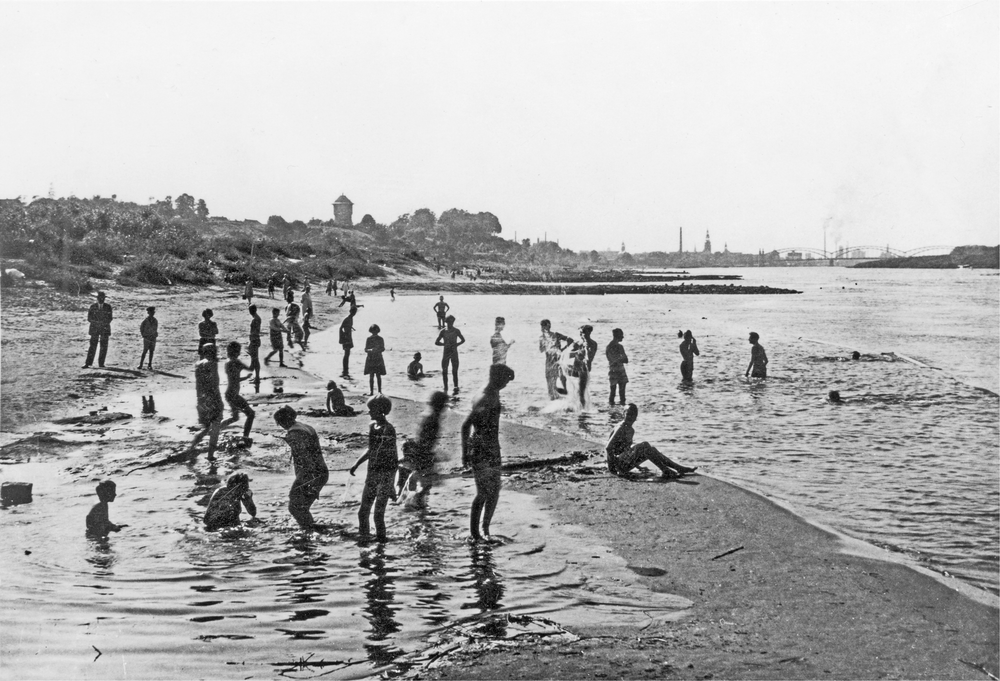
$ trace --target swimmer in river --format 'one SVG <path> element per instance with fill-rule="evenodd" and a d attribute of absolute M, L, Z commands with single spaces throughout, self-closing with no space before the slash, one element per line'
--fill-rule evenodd
<path fill-rule="evenodd" d="M 856 351 L 853 351 L 851 359 L 854 360 L 860 360 L 861 356 L 860 352 Z"/>
<path fill-rule="evenodd" d="M 616 390 L 619 396 L 619 404 L 624 405 L 626 400 L 625 387 L 629 380 L 625 366 L 629 362 L 628 357 L 621 343 L 624 337 L 623 331 L 619 328 L 612 330 L 613 339 L 606 348 L 606 356 L 609 366 L 609 380 L 610 386 L 609 405 L 614 405 Z"/>
<path fill-rule="evenodd" d="M 829 402 L 837 404 L 843 403 L 842 399 L 840 395 L 839 391 L 833 390 L 828 393 L 828 398 Z"/>
<path fill-rule="evenodd" d="M 623 421 L 613 432 L 606 446 L 606 457 L 609 470 L 616 475 L 624 475 L 647 460 L 660 469 L 663 478 L 676 478 L 696 471 L 698 467 L 685 467 L 673 461 L 647 442 L 633 444 L 634 434 L 633 425 L 638 417 L 638 407 L 634 404 L 629 404 Z"/>
<path fill-rule="evenodd" d="M 420 352 L 416 352 L 413 356 L 413 361 L 407 366 L 407 374 L 410 379 L 418 379 L 424 377 L 424 370 L 421 362 L 422 356 Z"/>
<path fill-rule="evenodd" d="M 501 413 L 500 391 L 514 379 L 514 371 L 506 365 L 494 364 L 489 367 L 489 379 L 481 394 L 474 399 L 470 413 L 461 427 L 462 466 L 472 468 L 477 492 L 470 511 L 470 534 L 473 541 L 490 540 L 490 524 L 499 500 L 501 485 L 501 452 L 499 440 L 499 424 Z"/>
<path fill-rule="evenodd" d="M 237 341 L 231 341 L 227 346 L 227 355 L 228 359 L 224 366 L 227 379 L 227 389 L 225 393 L 225 398 L 233 413 L 233 423 L 238 418 L 238 414 L 242 412 L 246 416 L 243 435 L 244 439 L 248 441 L 255 416 L 255 412 L 250 406 L 246 399 L 240 395 L 240 383 L 253 377 L 252 370 L 240 361 L 241 344 Z M 240 372 L 245 371 L 252 371 L 244 377 Z"/>
<path fill-rule="evenodd" d="M 92 507 L 86 518 L 86 532 L 89 537 L 105 537 L 111 532 L 117 532 L 129 525 L 125 524 L 115 524 L 110 521 L 108 504 L 116 500 L 116 484 L 111 480 L 104 480 L 97 485 L 96 490 L 99 502 Z"/>
<path fill-rule="evenodd" d="M 326 407 L 328 412 L 335 416 L 354 416 L 358 414 L 354 409 L 346 404 L 343 392 L 332 379 L 327 385 L 328 395 L 327 393 Z"/>
<path fill-rule="evenodd" d="M 246 473 L 233 473 L 228 479 L 226 486 L 216 489 L 210 500 L 204 516 L 204 521 L 209 531 L 239 525 L 242 507 L 246 508 L 251 517 L 256 518 L 257 511 L 250 488 L 250 479 Z"/>
<path fill-rule="evenodd" d="M 455 319 L 454 315 L 448 315 L 445 320 L 446 328 L 441 330 L 435 342 L 436 346 L 444 346 L 441 367 L 445 393 L 448 389 L 448 369 L 450 363 L 452 373 L 455 393 L 459 391 L 458 373 L 459 363 L 458 347 L 466 342 L 460 330 L 454 327 Z"/>
<path fill-rule="evenodd" d="M 759 335 L 755 332 L 749 333 L 749 342 L 752 346 L 751 359 L 744 376 L 749 376 L 755 378 L 766 378 L 768 359 L 763 346 L 759 344 Z"/>
<path fill-rule="evenodd" d="M 285 405 L 278 409 L 274 415 L 275 422 L 286 431 L 285 440 L 290 446 L 295 475 L 295 479 L 289 493 L 289 512 L 303 529 L 319 529 L 309 509 L 318 498 L 321 490 L 329 478 L 329 471 L 323 456 L 317 433 L 311 426 L 296 422 L 297 413 L 292 407 Z"/>
<path fill-rule="evenodd" d="M 496 317 L 495 322 L 495 331 L 490 340 L 490 344 L 492 349 L 492 364 L 506 364 L 508 351 L 515 341 L 506 342 L 501 334 L 505 327 L 505 317 Z"/>
<path fill-rule="evenodd" d="M 694 362 L 693 359 L 695 355 L 700 355 L 699 349 L 691 331 L 689 329 L 683 333 L 683 340 L 679 347 L 682 360 L 680 367 L 683 381 L 691 381 L 693 377 Z"/>
<path fill-rule="evenodd" d="M 387 540 L 384 513 L 389 500 L 396 498 L 394 481 L 398 465 L 398 459 L 395 428 L 387 421 L 387 415 L 391 412 L 392 402 L 382 394 L 368 400 L 369 415 L 372 419 L 369 431 L 369 446 L 365 453 L 359 457 L 349 471 L 350 475 L 354 476 L 356 470 L 363 462 L 368 461 L 366 477 L 358 514 L 359 522 L 359 534 L 363 537 L 370 536 L 369 514 L 374 506 L 374 518 L 377 540 L 383 542 Z"/>
<path fill-rule="evenodd" d="M 444 328 L 445 324 L 446 315 L 450 307 L 444 300 L 443 295 L 439 296 L 439 300 L 433 307 L 436 314 L 438 328 L 440 329 Z"/>

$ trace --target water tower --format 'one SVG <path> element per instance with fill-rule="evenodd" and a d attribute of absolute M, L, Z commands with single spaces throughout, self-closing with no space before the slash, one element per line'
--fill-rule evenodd
<path fill-rule="evenodd" d="M 333 203 L 334 217 L 334 222 L 337 226 L 344 227 L 353 227 L 352 215 L 353 209 L 353 203 L 343 194 Z"/>

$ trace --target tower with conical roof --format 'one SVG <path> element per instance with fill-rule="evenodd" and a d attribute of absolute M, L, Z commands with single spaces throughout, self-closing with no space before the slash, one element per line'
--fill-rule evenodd
<path fill-rule="evenodd" d="M 333 202 L 334 222 L 338 227 L 353 227 L 353 222 L 352 216 L 353 210 L 353 203 L 343 194 Z"/>
<path fill-rule="evenodd" d="M 706 230 L 706 238 L 704 246 L 704 253 L 708 253 L 708 254 L 712 253 L 711 243 L 708 230 Z"/>

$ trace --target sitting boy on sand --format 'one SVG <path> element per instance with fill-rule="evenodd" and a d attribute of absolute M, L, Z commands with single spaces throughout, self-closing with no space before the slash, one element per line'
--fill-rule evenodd
<path fill-rule="evenodd" d="M 357 412 L 351 407 L 346 404 L 344 394 L 337 384 L 332 380 L 327 383 L 328 391 L 326 405 L 327 411 L 334 416 L 356 416 Z"/>
<path fill-rule="evenodd" d="M 204 519 L 207 529 L 212 530 L 238 525 L 240 521 L 241 505 L 246 507 L 247 512 L 255 519 L 257 511 L 249 486 L 250 480 L 246 473 L 235 473 L 229 477 L 226 487 L 220 487 L 214 493 L 205 512 Z"/>
<path fill-rule="evenodd" d="M 105 537 L 111 532 L 117 532 L 129 525 L 123 524 L 119 525 L 110 522 L 108 504 L 116 499 L 116 484 L 111 480 L 104 480 L 97 485 L 96 490 L 99 502 L 92 507 L 86 518 L 86 527 L 87 535 L 93 537 Z"/>
<path fill-rule="evenodd" d="M 407 366 L 407 374 L 410 379 L 418 379 L 424 377 L 424 370 L 421 362 L 422 356 L 420 352 L 416 352 L 413 356 L 413 361 Z"/>
<path fill-rule="evenodd" d="M 634 404 L 628 404 L 624 420 L 613 432 L 606 446 L 606 451 L 608 470 L 617 475 L 625 475 L 645 461 L 649 461 L 661 470 L 663 478 L 676 478 L 695 471 L 698 467 L 686 467 L 674 462 L 645 441 L 635 445 L 633 444 L 634 434 L 633 425 L 638 415 L 638 407 Z"/>

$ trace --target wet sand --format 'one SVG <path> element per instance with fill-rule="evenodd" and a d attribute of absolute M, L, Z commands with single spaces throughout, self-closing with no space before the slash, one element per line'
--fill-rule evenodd
<path fill-rule="evenodd" d="M 463 625 L 505 619 L 505 636 L 492 639 L 489 627 L 436 632 L 412 658 L 408 674 L 436 678 L 989 678 L 998 675 L 998 610 L 992 595 L 942 583 L 872 547 L 863 547 L 814 526 L 763 497 L 703 474 L 672 482 L 617 479 L 606 472 L 598 445 L 581 439 L 504 422 L 501 442 L 507 462 L 538 461 L 579 451 L 591 456 L 579 463 L 508 472 L 496 520 L 496 533 L 510 536 L 517 547 L 505 564 L 508 603 L 516 604 L 517 575 L 552 572 L 562 575 L 551 588 L 573 594 L 572 607 L 533 610 L 533 620 L 518 620 L 525 608 L 495 608 L 471 616 Z M 88 381 L 95 388 L 67 405 L 45 407 L 50 417 L 84 415 L 108 405 L 110 413 L 146 394 L 179 395 L 189 418 L 131 418 L 103 424 L 26 425 L 4 435 L 4 443 L 48 433 L 3 451 L 2 480 L 18 479 L 41 460 L 89 482 L 107 476 L 132 484 L 147 473 L 120 477 L 153 450 L 165 452 L 191 439 L 187 427 L 194 423 L 193 382 L 185 348 L 165 373 Z M 364 434 L 368 418 L 338 419 L 307 415 L 323 403 L 322 381 L 303 372 L 271 366 L 264 373 L 284 379 L 285 395 L 271 395 L 269 380 L 261 386 L 252 454 L 277 474 L 284 451 L 271 415 L 281 403 L 293 403 L 318 430 L 324 443 L 340 438 L 343 446 L 327 456 L 332 469 L 349 466 L 362 443 L 349 433 Z M 61 659 L 70 651 L 40 650 L 22 633 L 18 640 L 4 636 L 4 666 L 9 670 Z M 139 674 L 134 661 L 129 674 L 150 677 L 190 678 L 192 669 L 174 666 L 166 646 L 158 651 L 154 640 L 146 641 L 146 661 L 158 665 Z M 224 290 L 198 294 L 215 298 L 216 315 L 243 329 L 246 317 L 237 295 Z M 401 436 L 416 432 L 422 405 L 398 399 L 390 419 Z M 456 454 L 462 401 L 446 422 L 440 449 Z M 328 489 L 313 510 L 321 518 L 342 502 L 342 489 Z M 314 297 L 325 325 L 337 322 L 342 314 L 325 295 Z M 635 603 L 636 611 L 611 618 L 607 606 L 611 595 Z M 61 666 L 72 677 L 108 678 L 112 673 L 87 672 L 81 665 Z M 525 509 L 532 508 L 516 491 L 536 499 L 538 521 L 525 529 Z M 127 495 L 112 507 L 112 519 L 124 523 L 129 512 Z M 359 383 L 347 391 L 348 403 L 360 409 L 366 396 L 358 391 Z M 4 392 L 19 385 L 7 381 L 8 345 L 4 343 Z M 36 504 L 46 504 L 45 481 L 36 481 Z M 451 521 L 457 534 L 463 532 L 466 518 L 457 512 Z M 3 629 L 28 615 L 7 611 Z M 694 452 L 675 454 L 683 463 L 698 465 Z M 455 492 L 457 505 L 470 490 L 466 481 Z M 89 639 L 65 643 L 90 653 Z M 192 474 L 205 474 L 203 452 Z M 317 642 L 317 657 L 336 655 Z M 207 666 L 201 676 L 219 676 L 220 672 Z M 71 454 L 82 447 L 88 456 L 81 460 Z M 402 521 L 391 506 L 388 522 Z M 276 516 L 284 509 L 278 503 L 268 505 Z M 179 405 L 163 403 L 164 416 Z M 520 637 L 510 633 L 521 623 L 525 629 Z M 224 432 L 239 434 L 239 423 Z M 352 499 L 344 503 L 349 518 Z"/>

